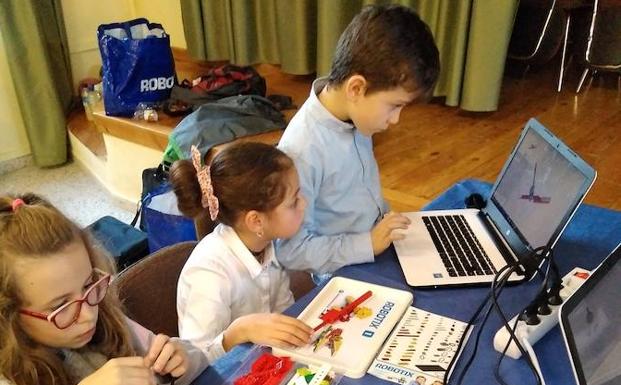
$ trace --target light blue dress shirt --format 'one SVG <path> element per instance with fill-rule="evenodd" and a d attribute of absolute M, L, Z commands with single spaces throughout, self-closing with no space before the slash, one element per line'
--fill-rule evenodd
<path fill-rule="evenodd" d="M 304 221 L 300 230 L 292 239 L 277 241 L 277 258 L 286 268 L 324 273 L 332 272 L 345 265 L 370 262 L 374 262 L 370 231 L 375 224 L 388 211 L 388 206 L 382 196 L 377 163 L 374 157 L 372 139 L 363 135 L 350 123 L 339 120 L 322 105 L 317 96 L 326 84 L 326 78 L 319 78 L 313 84 L 310 96 L 290 122 L 277 146 L 294 160 L 299 175 L 301 191 L 307 201 Z"/>

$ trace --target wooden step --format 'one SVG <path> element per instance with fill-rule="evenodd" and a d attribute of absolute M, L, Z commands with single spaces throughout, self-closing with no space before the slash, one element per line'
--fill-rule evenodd
<path fill-rule="evenodd" d="M 88 120 L 83 110 L 78 110 L 71 112 L 67 119 L 67 130 L 73 135 L 87 148 L 95 155 L 105 161 L 107 154 L 103 136 L 97 129 L 94 122 Z"/>
<path fill-rule="evenodd" d="M 168 135 L 184 117 L 172 117 L 162 112 L 158 114 L 160 119 L 156 122 L 147 122 L 143 120 L 107 116 L 104 109 L 103 102 L 98 102 L 93 109 L 94 121 L 99 132 L 158 151 L 164 151 L 168 142 Z M 266 64 L 261 64 L 254 67 L 266 80 L 268 94 L 281 94 L 291 96 L 295 105 L 301 105 L 307 97 L 312 79 L 315 75 L 289 75 L 281 73 L 278 66 Z M 179 81 L 186 79 L 191 80 L 205 73 L 214 66 L 224 64 L 223 62 L 207 62 L 195 60 L 189 57 L 184 49 L 173 48 L 177 73 Z M 270 144 L 276 144 L 282 135 L 282 131 L 274 131 L 237 139 L 243 141 L 257 141 Z M 228 144 L 224 144 L 213 148 L 209 154 L 210 158 Z M 296 110 L 292 109 L 283 112 L 287 121 L 293 116 Z"/>
<path fill-rule="evenodd" d="M 163 152 L 166 148 L 168 143 L 168 136 L 184 117 L 172 117 L 160 112 L 158 122 L 151 122 L 119 117 L 107 116 L 104 109 L 103 102 L 98 102 L 93 110 L 94 121 L 97 128 L 101 133 L 110 135 L 127 141 L 133 143 Z M 282 134 L 282 130 L 268 132 L 236 139 L 236 141 L 257 141 L 269 144 L 276 144 Z M 223 144 L 213 148 L 210 154 L 212 156 L 223 148 L 229 144 Z"/>

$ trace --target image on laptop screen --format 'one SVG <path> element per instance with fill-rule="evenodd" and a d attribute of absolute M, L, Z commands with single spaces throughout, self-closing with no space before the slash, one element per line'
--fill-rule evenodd
<path fill-rule="evenodd" d="M 573 209 L 575 202 L 580 199 L 581 190 L 586 178 L 582 173 L 536 132 L 530 128 L 520 143 L 515 155 L 509 164 L 492 197 L 497 203 L 520 236 L 533 248 L 546 245 L 556 232 L 561 222 Z"/>
<path fill-rule="evenodd" d="M 571 311 L 567 316 L 568 325 L 571 331 L 583 377 L 586 385 L 616 385 L 621 384 L 621 308 L 615 300 L 619 295 L 619 279 L 621 279 L 621 263 L 616 263 L 606 275 L 588 293 Z"/>

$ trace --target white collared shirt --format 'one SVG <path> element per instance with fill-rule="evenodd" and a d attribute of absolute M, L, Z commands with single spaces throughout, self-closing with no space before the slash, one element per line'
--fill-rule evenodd
<path fill-rule="evenodd" d="M 177 287 L 177 309 L 179 320 L 179 337 L 189 340 L 206 354 L 208 361 L 212 363 L 225 353 L 222 344 L 223 331 L 237 318 L 248 314 L 281 312 L 294 302 L 289 286 L 288 273 L 282 269 L 275 258 L 273 243 L 267 247 L 264 254 L 264 263 L 260 264 L 243 243 L 233 228 L 220 224 L 196 246 L 182 270 Z"/>
<path fill-rule="evenodd" d="M 388 206 L 382 195 L 378 167 L 374 157 L 372 138 L 361 134 L 353 124 L 339 120 L 322 105 L 317 96 L 327 82 L 327 78 L 319 78 L 313 84 L 309 97 L 289 123 L 277 147 L 293 158 L 299 177 L 300 189 L 307 202 L 303 225 L 296 235 L 289 239 L 277 241 L 277 258 L 289 270 L 310 270 L 317 273 L 332 272 L 345 265 L 370 262 L 374 261 L 370 230 L 388 210 Z"/>

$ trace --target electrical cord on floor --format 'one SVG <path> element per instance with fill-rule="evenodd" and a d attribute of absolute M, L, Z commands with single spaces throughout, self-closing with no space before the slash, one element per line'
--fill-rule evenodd
<path fill-rule="evenodd" d="M 498 298 L 502 292 L 511 275 L 520 268 L 525 268 L 517 261 L 513 264 L 506 265 L 496 273 L 489 293 L 483 300 L 469 320 L 457 346 L 457 352 L 461 351 L 466 337 L 470 329 L 474 328 L 474 323 L 478 318 L 484 308 L 488 305 L 478 330 L 473 350 L 458 378 L 457 385 L 461 384 L 476 355 L 481 334 L 492 310 L 496 304 L 498 310 L 502 311 L 497 304 Z M 530 259 L 535 258 L 535 262 L 536 266 L 542 264 L 547 257 L 547 247 L 539 247 L 530 253 Z M 451 360 L 444 374 L 443 383 L 449 385 L 452 376 L 452 372 L 459 354 L 455 354 Z M 541 385 L 538 373 L 530 357 L 518 342 L 518 347 L 526 358 L 530 368 L 537 377 L 538 385 Z M 517 341 L 514 331 L 516 323 L 513 328 L 509 327 L 510 336 L 509 343 L 512 339 Z M 545 290 L 548 272 L 548 268 L 541 287 Z M 541 275 L 541 270 L 539 266 L 535 269 Z M 541 255 L 537 253 L 544 251 Z M 505 322 L 507 317 L 504 317 Z"/>

